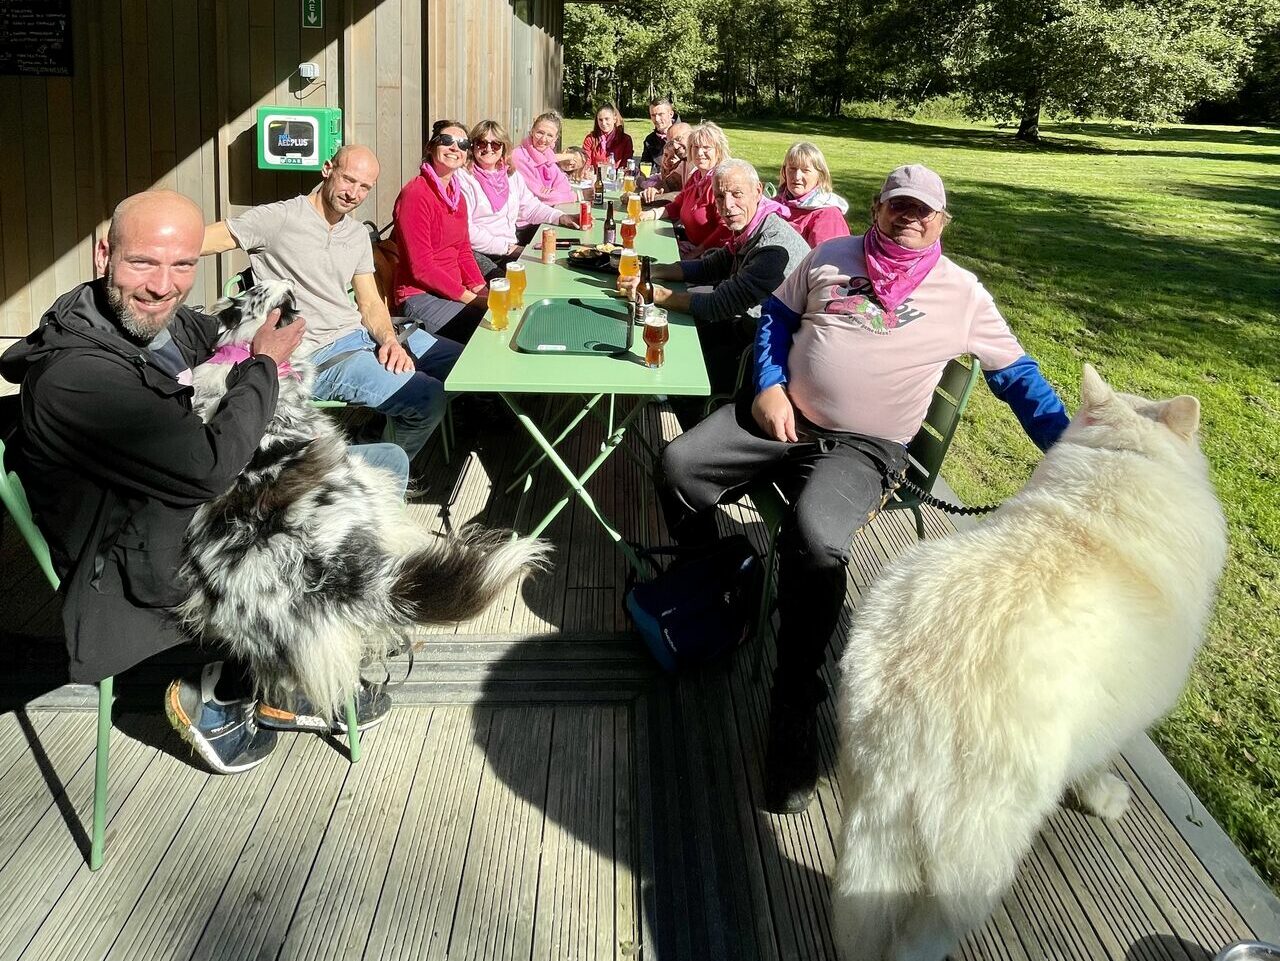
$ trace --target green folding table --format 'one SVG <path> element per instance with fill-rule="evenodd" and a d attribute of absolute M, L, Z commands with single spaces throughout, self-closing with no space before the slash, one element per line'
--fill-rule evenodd
<path fill-rule="evenodd" d="M 545 461 L 553 465 L 570 488 L 529 532 L 532 537 L 542 533 L 576 494 L 639 573 L 646 573 L 645 566 L 591 497 L 584 485 L 622 444 L 628 427 L 655 396 L 709 396 L 710 390 L 697 332 L 692 317 L 668 310 L 669 334 L 663 367 L 654 370 L 645 365 L 641 327 L 636 327 L 632 350 L 619 356 L 527 352 L 516 348 L 522 312 L 512 310 L 508 329 L 498 332 L 483 325 L 477 329 L 447 379 L 445 387 L 450 393 L 497 392 L 529 433 L 541 454 L 523 469 L 508 491 L 521 485 L 527 493 L 533 472 Z M 608 293 L 614 286 L 613 277 L 568 267 L 567 250 L 558 250 L 555 264 L 541 264 L 537 237 L 524 254 L 528 283 L 524 298 L 526 308 L 542 300 L 598 305 L 601 312 L 620 312 L 622 303 Z M 575 474 L 556 450 L 591 415 L 605 423 L 606 433 L 600 452 L 580 474 Z M 640 224 L 636 240 L 637 252 L 669 263 L 678 257 L 672 226 L 663 221 Z M 521 404 L 521 395 L 564 395 L 570 403 L 559 407 L 540 426 Z M 599 217 L 583 243 L 600 243 L 603 219 Z M 578 239 L 584 233 L 557 227 L 557 236 Z M 634 401 L 625 415 L 620 407 L 627 397 Z"/>

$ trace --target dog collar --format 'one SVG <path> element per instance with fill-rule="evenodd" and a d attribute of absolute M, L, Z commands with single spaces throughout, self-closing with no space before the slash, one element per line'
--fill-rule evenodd
<path fill-rule="evenodd" d="M 209 358 L 205 363 L 228 365 L 240 363 L 252 357 L 248 343 L 239 342 L 221 345 Z M 289 362 L 286 361 L 277 365 L 278 375 L 282 377 L 289 376 L 299 378 Z"/>

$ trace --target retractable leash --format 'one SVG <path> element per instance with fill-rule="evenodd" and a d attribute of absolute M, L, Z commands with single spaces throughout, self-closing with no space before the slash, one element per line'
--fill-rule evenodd
<path fill-rule="evenodd" d="M 989 513 L 998 508 L 1001 504 L 972 505 L 955 505 L 936 497 L 908 479 L 903 474 L 893 479 L 894 489 L 903 488 L 920 498 L 921 503 L 953 515 L 966 516 L 973 516 Z"/>

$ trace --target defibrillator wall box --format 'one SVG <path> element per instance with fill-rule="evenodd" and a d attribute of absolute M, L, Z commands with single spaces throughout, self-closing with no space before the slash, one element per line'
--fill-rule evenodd
<path fill-rule="evenodd" d="M 340 107 L 303 108 L 288 106 L 262 106 L 257 108 L 257 164 L 260 169 L 304 171 L 318 171 L 334 154 L 342 144 L 342 113 Z"/>

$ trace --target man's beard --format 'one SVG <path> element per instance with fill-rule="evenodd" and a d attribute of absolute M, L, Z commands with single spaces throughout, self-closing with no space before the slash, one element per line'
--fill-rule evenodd
<path fill-rule="evenodd" d="M 105 279 L 108 302 L 112 308 L 121 327 L 130 338 L 140 344 L 147 344 L 166 328 L 184 298 L 176 298 L 171 309 L 166 313 L 154 316 L 141 316 L 130 309 L 118 287 L 114 283 L 113 272 L 108 265 Z"/>

